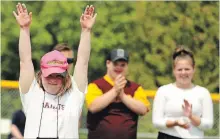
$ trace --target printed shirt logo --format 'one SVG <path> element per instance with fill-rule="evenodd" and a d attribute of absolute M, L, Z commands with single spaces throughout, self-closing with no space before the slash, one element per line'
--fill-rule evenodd
<path fill-rule="evenodd" d="M 55 60 L 47 62 L 48 65 L 63 65 L 65 63 L 62 61 Z"/>
<path fill-rule="evenodd" d="M 57 105 L 54 105 L 47 102 L 43 103 L 43 108 L 53 109 L 57 109 Z M 64 110 L 65 105 L 59 104 L 58 106 L 58 110 Z"/>
<path fill-rule="evenodd" d="M 124 50 L 120 49 L 117 50 L 117 55 L 120 57 L 124 57 Z"/>

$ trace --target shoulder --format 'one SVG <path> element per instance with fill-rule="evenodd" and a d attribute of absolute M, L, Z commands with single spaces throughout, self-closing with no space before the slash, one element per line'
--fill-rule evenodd
<path fill-rule="evenodd" d="M 158 90 L 159 91 L 166 91 L 174 88 L 173 84 L 171 83 L 169 84 L 167 84 L 159 87 Z"/>
<path fill-rule="evenodd" d="M 204 87 L 197 85 L 196 85 L 194 89 L 194 92 L 200 93 L 202 95 L 206 95 L 204 96 L 209 95 L 210 95 L 210 93 L 208 89 Z"/>
<path fill-rule="evenodd" d="M 169 84 L 167 84 L 162 86 L 158 88 L 156 92 L 156 96 L 165 96 L 170 95 L 171 92 L 173 95 L 174 89 L 175 88 L 172 83 Z"/>
<path fill-rule="evenodd" d="M 141 87 L 142 86 L 137 83 L 133 81 L 131 81 L 127 79 L 127 82 L 125 86 L 125 90 L 129 91 L 128 90 L 130 91 L 128 92 L 133 92 L 137 93 L 137 91 L 140 92 L 144 91 L 143 90 L 143 88 Z"/>
<path fill-rule="evenodd" d="M 135 82 L 128 80 L 127 79 L 127 83 L 133 85 L 131 86 L 136 86 L 137 87 L 141 86 L 141 85 Z"/>
<path fill-rule="evenodd" d="M 103 77 L 99 78 L 95 80 L 94 79 L 91 83 L 95 84 L 99 84 L 104 82 L 105 81 Z"/>
<path fill-rule="evenodd" d="M 207 88 L 197 85 L 196 84 L 195 89 L 198 90 L 205 92 L 209 92 Z"/>

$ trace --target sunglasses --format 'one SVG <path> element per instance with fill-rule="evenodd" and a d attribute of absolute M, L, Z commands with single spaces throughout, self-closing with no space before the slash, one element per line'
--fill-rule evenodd
<path fill-rule="evenodd" d="M 74 63 L 74 61 L 75 63 L 74 58 L 67 58 L 67 63 L 70 64 Z"/>

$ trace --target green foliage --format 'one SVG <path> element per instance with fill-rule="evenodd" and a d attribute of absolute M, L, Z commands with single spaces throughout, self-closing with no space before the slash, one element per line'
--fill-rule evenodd
<path fill-rule="evenodd" d="M 91 4 L 95 6 L 97 14 L 97 20 L 92 32 L 92 49 L 89 67 L 89 81 L 93 80 L 105 74 L 106 69 L 105 64 L 105 57 L 107 52 L 114 48 L 124 48 L 129 51 L 130 55 L 129 72 L 128 78 L 143 85 L 145 89 L 155 89 L 160 86 L 174 81 L 172 74 L 172 53 L 177 45 L 185 45 L 195 53 L 196 67 L 194 82 L 209 89 L 210 92 L 218 92 L 219 86 L 219 35 L 219 1 L 212 2 L 206 1 L 187 1 L 165 2 L 135 1 L 131 2 L 115 1 L 99 1 L 95 2 L 87 1 L 85 2 L 77 1 L 30 1 L 25 3 L 29 11 L 33 12 L 33 19 L 31 27 L 31 36 L 33 60 L 37 61 L 34 68 L 39 71 L 39 61 L 41 56 L 52 49 L 58 43 L 66 42 L 71 46 L 76 54 L 80 36 L 80 30 L 79 18 L 84 9 L 87 4 Z M 1 8 L 1 59 L 2 79 L 13 80 L 18 80 L 19 72 L 19 59 L 18 50 L 19 28 L 12 13 L 17 2 L 7 1 L 3 1 Z M 147 116 L 140 118 L 139 127 L 139 132 L 157 132 L 151 123 L 151 112 Z M 10 101 L 10 109 L 3 109 L 2 117 L 10 117 L 13 111 L 20 107 L 20 100 L 16 99 L 16 101 Z M 214 129 L 206 132 L 207 135 L 218 135 L 219 124 L 215 124 Z M 4 93 L 4 98 L 2 95 L 2 104 L 8 104 L 8 100 L 14 100 L 8 93 Z M 214 106 L 215 111 L 219 111 L 217 105 Z M 86 110 L 85 108 L 82 115 L 86 115 Z M 80 137 L 85 137 L 85 134 Z"/>
<path fill-rule="evenodd" d="M 65 42 L 69 44 L 73 48 L 76 54 L 80 36 L 80 30 L 79 18 L 85 7 L 88 3 L 94 5 L 98 14 L 96 23 L 93 29 L 92 38 L 92 48 L 91 57 L 89 65 L 89 81 L 93 80 L 105 74 L 106 69 L 104 60 L 107 52 L 111 49 L 121 47 L 129 51 L 131 56 L 131 61 L 129 64 L 129 78 L 143 85 L 147 89 L 155 89 L 162 85 L 169 83 L 173 81 L 172 72 L 172 62 L 171 58 L 174 48 L 178 45 L 184 45 L 188 47 L 194 52 L 196 61 L 196 72 L 194 80 L 195 83 L 208 88 L 212 92 L 218 92 L 219 62 L 218 56 L 219 46 L 219 31 L 219 1 L 212 2 L 198 1 L 192 2 L 188 1 L 170 2 L 166 2 L 132 1 L 128 2 L 118 1 L 99 1 L 95 2 L 91 1 L 84 2 L 80 1 L 58 1 L 54 2 L 50 1 L 30 1 L 25 3 L 29 11 L 33 11 L 33 19 L 31 27 L 31 36 L 33 56 L 33 60 L 37 61 L 34 68 L 39 71 L 39 61 L 41 56 L 52 49 L 55 44 Z M 19 28 L 13 16 L 12 12 L 15 8 L 16 2 L 4 1 L 2 4 L 2 10 L 1 14 L 2 20 L 1 40 L 2 60 L 2 79 L 17 80 L 19 75 L 18 43 L 19 35 Z"/>

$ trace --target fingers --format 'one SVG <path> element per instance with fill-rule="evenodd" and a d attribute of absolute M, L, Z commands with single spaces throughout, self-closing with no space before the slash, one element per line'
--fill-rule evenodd
<path fill-rule="evenodd" d="M 27 9 L 25 4 L 18 3 L 16 6 L 17 11 L 18 15 L 22 13 L 28 13 Z"/>
<path fill-rule="evenodd" d="M 87 5 L 85 10 L 84 13 L 84 14 L 88 15 L 89 13 L 89 5 Z"/>
<path fill-rule="evenodd" d="M 89 10 L 89 15 L 93 17 L 94 13 L 94 6 L 92 5 L 90 5 Z"/>
<path fill-rule="evenodd" d="M 96 19 L 97 14 L 96 12 L 93 18 L 94 19 Z"/>
<path fill-rule="evenodd" d="M 31 21 L 32 19 L 32 12 L 30 12 L 29 14 Z"/>
<path fill-rule="evenodd" d="M 120 84 L 118 84 L 121 89 L 124 88 L 127 82 L 128 81 L 124 80 L 120 82 L 118 83 Z"/>
<path fill-rule="evenodd" d="M 16 8 L 18 15 L 21 13 L 19 9 L 19 5 L 20 4 L 16 5 Z"/>
<path fill-rule="evenodd" d="M 120 75 L 118 75 L 115 80 L 115 85 L 118 86 L 119 89 L 123 89 L 125 86 L 127 82 L 126 78 L 124 76 Z"/>
<path fill-rule="evenodd" d="M 18 15 L 17 15 L 15 11 L 13 11 L 13 13 L 15 17 L 16 19 Z"/>
<path fill-rule="evenodd" d="M 18 3 L 18 7 L 19 13 L 23 13 L 24 12 L 22 7 L 21 3 Z"/>
<path fill-rule="evenodd" d="M 91 6 L 87 5 L 85 11 L 84 10 L 84 15 L 88 15 L 92 17 L 93 17 L 94 13 L 94 9 L 95 9 L 93 5 L 89 5 Z"/>
<path fill-rule="evenodd" d="M 83 13 L 80 18 L 80 22 L 84 21 L 83 20 Z"/>
<path fill-rule="evenodd" d="M 22 4 L 22 8 L 24 13 L 28 13 L 27 9 L 25 4 Z"/>
<path fill-rule="evenodd" d="M 115 81 L 118 82 L 120 82 L 126 79 L 125 78 L 125 77 L 120 74 L 116 77 Z"/>
<path fill-rule="evenodd" d="M 190 103 L 188 101 L 184 99 L 184 103 L 186 107 L 190 106 Z"/>
<path fill-rule="evenodd" d="M 184 127 L 185 129 L 189 129 L 190 127 L 190 125 L 189 124 L 185 124 Z"/>

